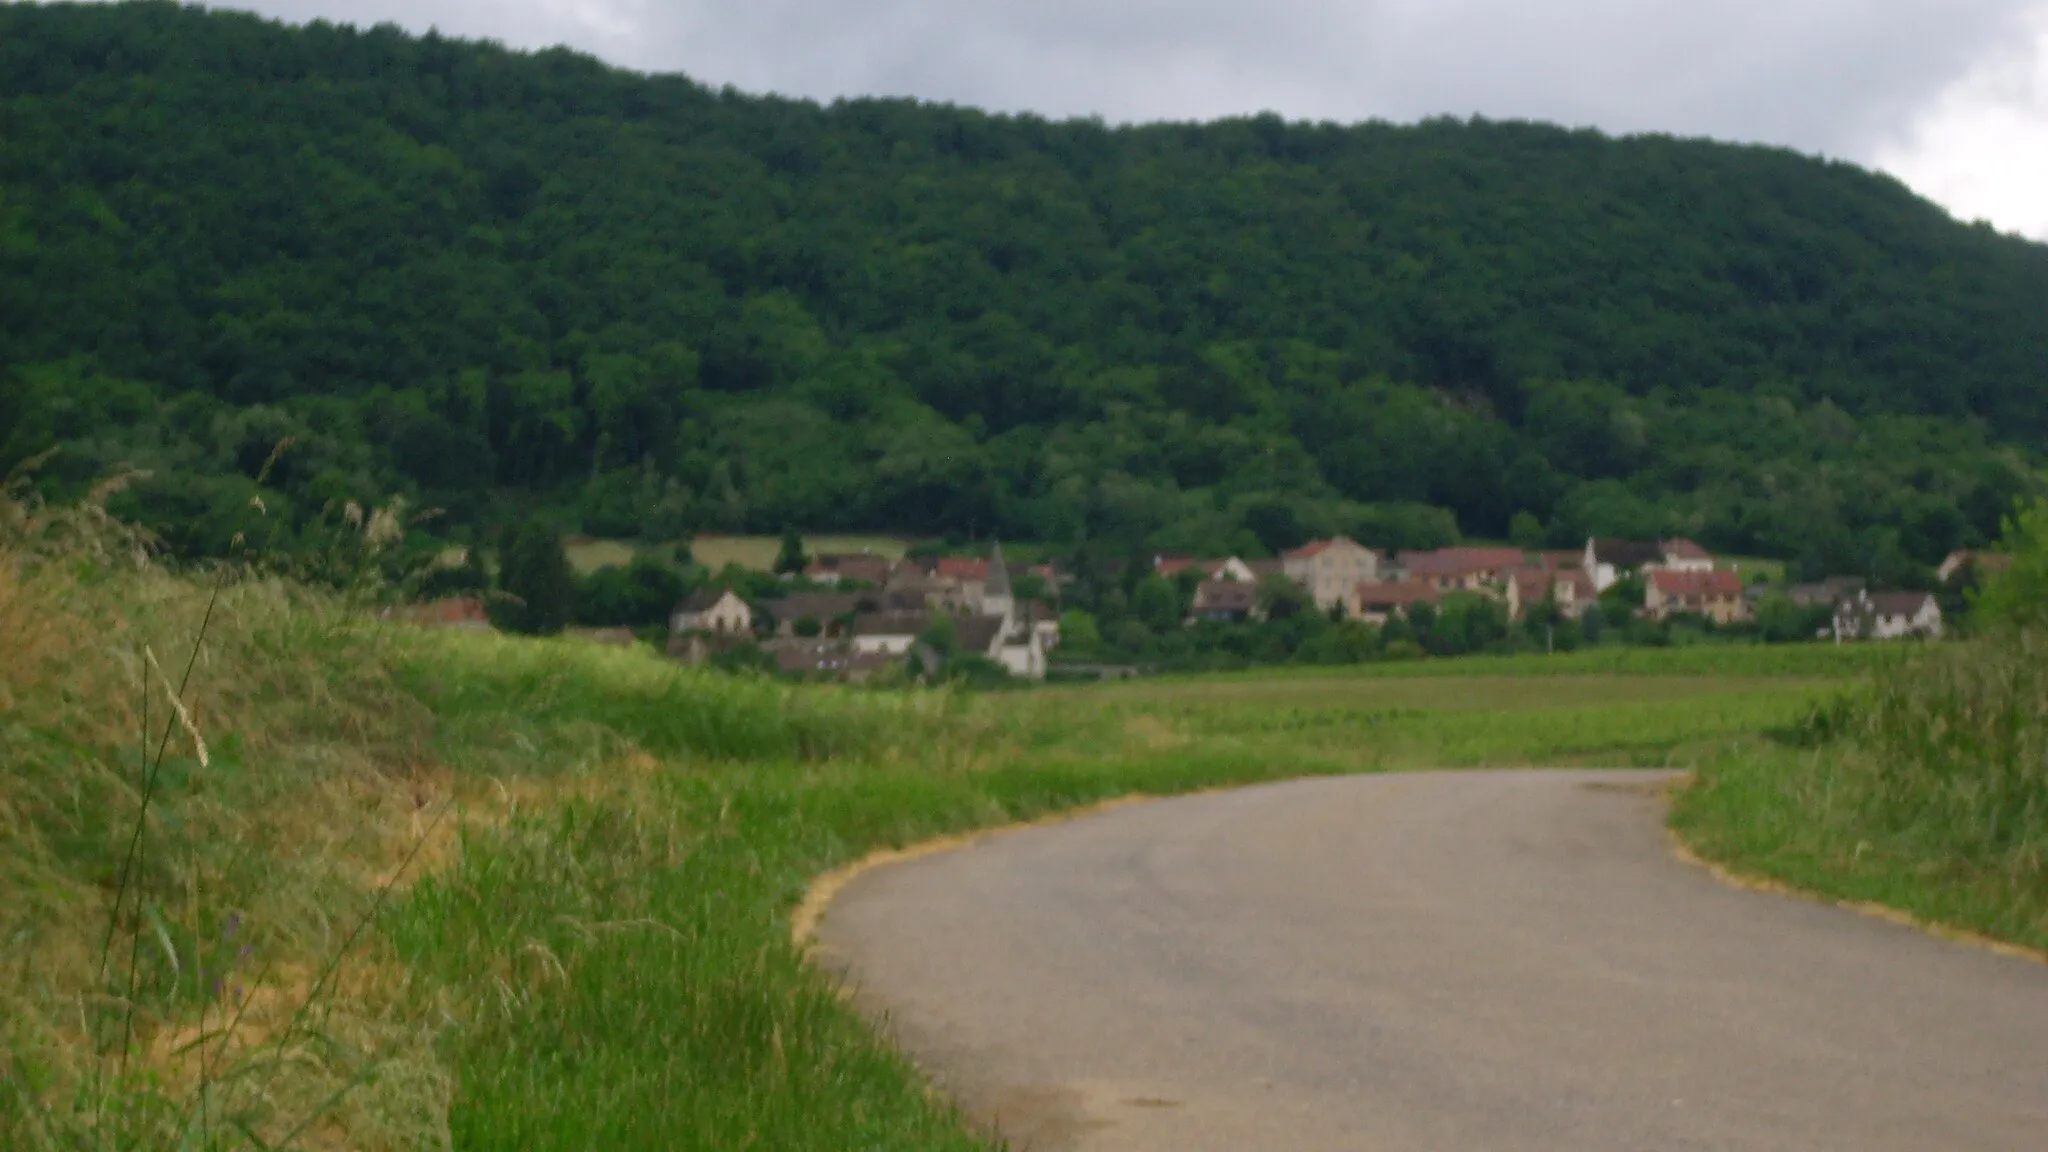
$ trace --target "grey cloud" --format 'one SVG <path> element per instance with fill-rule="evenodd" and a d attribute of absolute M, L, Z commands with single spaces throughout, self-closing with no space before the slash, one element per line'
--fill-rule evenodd
<path fill-rule="evenodd" d="M 1283 5 L 1244 0 L 966 0 L 726 0 L 252 0 L 237 5 L 300 21 L 318 16 L 366 24 L 384 20 L 531 47 L 563 41 L 632 68 L 685 72 L 708 83 L 827 99 L 843 95 L 907 95 L 1012 111 L 1101 116 L 1113 121 L 1202 118 L 1271 109 L 1292 117 L 1346 121 L 1471 114 L 1780 143 L 1836 155 L 1867 155 L 1897 135 L 1913 112 L 2017 35 L 2032 0 L 1666 0 L 1293 0 Z"/>

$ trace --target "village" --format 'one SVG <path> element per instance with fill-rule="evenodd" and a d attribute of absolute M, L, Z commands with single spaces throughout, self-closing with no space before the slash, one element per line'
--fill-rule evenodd
<path fill-rule="evenodd" d="M 1853 576 L 1787 586 L 1720 559 L 1684 537 L 1654 542 L 1594 538 L 1579 550 L 1534 551 L 1511 547 L 1455 547 L 1401 552 L 1371 548 L 1342 536 L 1307 543 L 1270 560 L 1159 554 L 1151 560 L 1155 576 L 1194 584 L 1184 625 L 1257 623 L 1265 618 L 1276 587 L 1296 589 L 1327 617 L 1381 627 L 1462 593 L 1496 600 L 1515 624 L 1533 617 L 1577 622 L 1623 581 L 1639 586 L 1638 617 L 1654 621 L 1691 618 L 1729 629 L 1752 622 L 1766 597 L 1780 596 L 1801 610 L 1828 609 L 1812 640 L 1835 642 L 1939 638 L 1945 627 L 1940 598 L 1931 591 L 1877 591 Z M 986 557 L 887 558 L 871 552 L 817 555 L 800 574 L 811 590 L 750 600 L 728 585 L 708 586 L 676 606 L 669 620 L 668 655 L 697 665 L 743 649 L 755 649 L 785 676 L 863 681 L 893 669 L 921 676 L 954 661 L 973 660 L 1021 681 L 1044 680 L 1061 643 L 1060 592 L 1073 578 L 1051 563 L 1023 568 L 1040 596 L 1020 597 L 1000 544 Z M 1959 551 L 1937 573 L 1945 583 L 1999 563 L 2000 556 Z"/>

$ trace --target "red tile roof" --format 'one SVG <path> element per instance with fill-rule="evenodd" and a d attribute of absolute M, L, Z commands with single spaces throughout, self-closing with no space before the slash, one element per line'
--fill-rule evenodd
<path fill-rule="evenodd" d="M 1554 596 L 1556 587 L 1561 585 L 1570 588 L 1572 601 L 1593 599 L 1596 595 L 1591 579 L 1580 569 L 1554 569 L 1547 567 L 1522 568 L 1513 574 L 1519 596 L 1525 601 Z"/>
<path fill-rule="evenodd" d="M 1650 572 L 1649 584 L 1661 594 L 1668 596 L 1697 595 L 1720 596 L 1740 596 L 1742 591 L 1741 575 L 1733 571 L 1683 572 L 1660 569 Z"/>
<path fill-rule="evenodd" d="M 1526 562 L 1524 551 L 1513 548 L 1473 548 L 1459 547 L 1423 552 L 1406 552 L 1401 555 L 1400 564 L 1412 575 L 1439 576 L 1455 576 L 1488 571 L 1521 568 Z"/>
<path fill-rule="evenodd" d="M 946 557 L 938 560 L 936 567 L 936 574 L 941 577 L 962 580 L 986 580 L 990 569 L 990 563 L 987 559 L 956 557 Z"/>
<path fill-rule="evenodd" d="M 1568 585 L 1572 590 L 1574 600 L 1594 600 L 1597 596 L 1597 591 L 1590 576 L 1577 567 L 1558 571 L 1555 576 L 1557 584 Z"/>
<path fill-rule="evenodd" d="M 1316 540 L 1308 543 L 1298 548 L 1283 552 L 1282 557 L 1288 560 L 1311 559 L 1326 550 L 1333 544 L 1335 540 Z"/>

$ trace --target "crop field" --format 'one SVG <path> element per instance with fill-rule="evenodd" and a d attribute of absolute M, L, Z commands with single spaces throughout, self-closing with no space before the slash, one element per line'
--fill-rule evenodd
<path fill-rule="evenodd" d="M 1318 773 L 1545 763 L 1688 766 L 1738 756 L 1797 726 L 1863 665 L 1841 654 L 1595 654 L 1545 663 L 1465 661 L 973 695 L 799 686 L 678 668 L 642 651 L 372 625 L 345 602 L 251 574 L 202 583 L 160 571 L 35 563 L 15 555 L 0 571 L 0 712 L 0 935 L 20 945 L 0 975 L 0 1146 L 23 1149 L 156 1147 L 973 1149 L 985 1146 L 902 1058 L 876 1038 L 789 940 L 789 915 L 814 876 L 872 851 L 1138 792 L 1162 795 Z"/>
<path fill-rule="evenodd" d="M 1017 703 L 1020 729 L 1035 734 L 1038 755 L 1086 754 L 1088 748 L 1118 748 L 1127 754 L 1176 748 L 1194 755 L 1263 759 L 1301 773 L 1389 770 L 1421 767 L 1567 765 L 1647 766 L 1682 765 L 1703 748 L 1788 727 L 1836 688 L 1837 679 L 1821 676 L 1556 674 L 1539 677 L 1501 674 L 1396 676 L 1369 665 L 1351 675 L 1200 678 L 1048 690 Z"/>

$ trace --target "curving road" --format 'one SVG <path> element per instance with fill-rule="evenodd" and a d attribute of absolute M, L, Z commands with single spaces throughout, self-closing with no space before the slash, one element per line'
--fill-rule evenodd
<path fill-rule="evenodd" d="M 1668 854 L 1654 773 L 1483 772 L 1315 780 L 1143 805 L 991 838 L 964 850 L 880 869 L 853 881 L 826 913 L 820 952 L 941 1085 L 1018 1149 L 1251 1150 L 1838 1150 L 2048 1150 L 2048 966 L 1968 948 L 1828 906 L 1730 889 Z"/>

